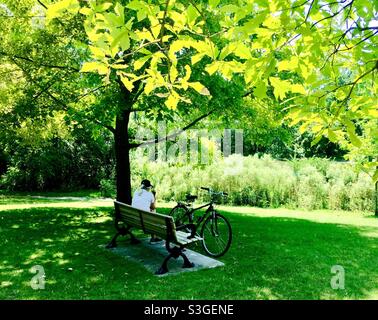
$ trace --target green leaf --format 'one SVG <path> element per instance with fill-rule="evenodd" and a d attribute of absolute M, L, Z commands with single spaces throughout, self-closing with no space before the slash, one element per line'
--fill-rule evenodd
<path fill-rule="evenodd" d="M 120 73 L 120 78 L 122 82 L 127 89 L 127 90 L 131 92 L 133 90 L 134 86 L 132 81 L 131 81 L 125 76 L 121 74 Z"/>
<path fill-rule="evenodd" d="M 189 83 L 187 84 L 195 90 L 202 95 L 210 95 L 210 93 L 208 89 L 203 85 L 199 82 L 191 82 L 193 83 Z"/>
<path fill-rule="evenodd" d="M 143 7 L 143 6 L 141 2 L 137 0 L 134 0 L 132 1 L 126 5 L 126 7 L 132 10 L 137 11 L 144 8 Z"/>
<path fill-rule="evenodd" d="M 334 131 L 329 128 L 328 129 L 328 137 L 330 141 L 336 143 L 338 139 L 337 140 L 337 136 L 334 132 Z"/>
<path fill-rule="evenodd" d="M 349 127 L 347 127 L 347 130 L 348 136 L 350 140 L 353 145 L 359 148 L 360 146 L 361 148 L 362 143 L 361 141 L 355 133 L 353 128 L 353 130 Z"/>
<path fill-rule="evenodd" d="M 97 47 L 91 46 L 89 46 L 89 48 L 93 56 L 98 59 L 101 60 L 105 58 L 105 53 L 103 49 Z"/>
<path fill-rule="evenodd" d="M 270 29 L 279 29 L 281 27 L 281 23 L 280 18 L 279 16 L 275 17 L 271 15 L 266 19 L 265 19 L 263 24 Z"/>
<path fill-rule="evenodd" d="M 265 81 L 261 80 L 260 82 L 259 80 L 253 92 L 255 96 L 261 99 L 265 98 L 267 97 L 266 93 L 267 87 Z"/>
<path fill-rule="evenodd" d="M 83 72 L 96 72 L 101 75 L 106 75 L 108 72 L 108 67 L 106 64 L 99 62 L 85 62 L 82 67 L 80 71 Z"/>
<path fill-rule="evenodd" d="M 87 16 L 94 14 L 94 13 L 91 9 L 87 7 L 84 7 L 80 9 L 79 12 L 80 13 Z"/>
<path fill-rule="evenodd" d="M 209 0 L 209 6 L 212 8 L 216 8 L 220 1 L 221 0 Z"/>
<path fill-rule="evenodd" d="M 180 39 L 172 42 L 169 49 L 169 56 L 171 59 L 175 59 L 175 53 L 181 50 L 186 47 L 187 48 L 191 47 L 195 42 L 193 40 L 189 39 L 188 40 L 184 39 Z"/>
<path fill-rule="evenodd" d="M 169 109 L 174 110 L 176 109 L 180 98 L 176 93 L 172 93 L 165 102 L 165 104 Z"/>
<path fill-rule="evenodd" d="M 319 143 L 322 137 L 322 135 L 320 134 L 318 135 L 313 139 L 311 143 L 311 147 L 312 147 Z"/>
<path fill-rule="evenodd" d="M 129 66 L 122 64 L 113 64 L 110 66 L 114 69 L 119 70 L 125 69 Z"/>
<path fill-rule="evenodd" d="M 205 55 L 202 53 L 198 53 L 200 54 L 196 54 L 191 57 L 191 61 L 192 65 L 193 65 L 200 61 Z"/>
<path fill-rule="evenodd" d="M 195 22 L 196 19 L 200 16 L 199 12 L 195 9 L 193 5 L 190 5 L 187 9 L 186 11 L 187 15 L 187 22 L 189 26 L 193 26 Z"/>
<path fill-rule="evenodd" d="M 187 82 L 187 80 L 188 82 L 191 76 L 192 72 L 192 71 L 189 65 L 185 65 L 185 67 L 186 73 L 184 79 L 183 77 L 183 81 Z"/>
<path fill-rule="evenodd" d="M 110 46 L 112 49 L 112 51 L 115 50 L 117 51 L 119 47 L 120 47 L 122 51 L 125 51 L 129 49 L 130 47 L 130 43 L 129 32 L 126 28 L 126 30 L 120 31 L 116 37 L 115 37 Z"/>
<path fill-rule="evenodd" d="M 227 45 L 223 48 L 221 53 L 219 57 L 222 60 L 230 54 L 233 54 L 243 59 L 252 59 L 252 55 L 250 49 L 244 43 L 240 42 L 237 43 L 233 42 Z"/>
<path fill-rule="evenodd" d="M 151 79 L 149 79 L 146 84 L 144 88 L 144 91 L 146 95 L 148 95 L 155 89 L 155 85 L 153 80 Z"/>
<path fill-rule="evenodd" d="M 117 2 L 114 9 L 114 12 L 120 17 L 124 20 L 124 14 L 125 8 L 120 4 L 122 3 Z"/>
<path fill-rule="evenodd" d="M 294 93 L 306 94 L 306 91 L 304 87 L 300 84 L 292 84 L 290 87 L 290 91 Z"/>
<path fill-rule="evenodd" d="M 297 57 L 293 57 L 289 60 L 284 60 L 279 62 L 277 66 L 278 67 L 278 71 L 282 71 L 285 70 L 290 71 L 295 70 L 298 66 L 298 59 Z"/>
<path fill-rule="evenodd" d="M 103 4 L 96 6 L 96 11 L 99 12 L 103 12 L 109 9 L 112 5 L 112 3 L 103 3 Z"/>
<path fill-rule="evenodd" d="M 214 74 L 217 70 L 218 71 L 219 66 L 220 66 L 218 61 L 216 61 L 212 63 L 207 65 L 205 69 L 209 74 L 210 75 Z"/>
<path fill-rule="evenodd" d="M 287 80 L 282 80 L 276 77 L 269 77 L 269 80 L 274 89 L 274 96 L 278 99 L 284 99 L 286 95 L 287 92 L 290 91 L 291 83 Z"/>
<path fill-rule="evenodd" d="M 80 6 L 80 5 L 78 0 L 64 0 L 47 6 L 46 20 L 49 21 L 55 18 L 58 18 L 63 12 L 67 11 L 74 14 L 79 12 Z"/>
<path fill-rule="evenodd" d="M 143 57 L 139 59 L 134 62 L 134 70 L 136 71 L 142 68 L 145 63 L 152 57 L 150 56 L 147 56 Z"/>
<path fill-rule="evenodd" d="M 178 73 L 177 69 L 173 64 L 170 68 L 169 73 L 170 81 L 173 83 L 176 79 L 178 75 Z"/>

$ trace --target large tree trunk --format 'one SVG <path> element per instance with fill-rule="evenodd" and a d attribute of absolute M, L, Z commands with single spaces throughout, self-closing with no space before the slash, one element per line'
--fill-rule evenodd
<path fill-rule="evenodd" d="M 131 183 L 130 154 L 130 147 L 129 142 L 128 129 L 130 114 L 130 110 L 124 110 L 121 114 L 117 116 L 116 122 L 115 135 L 115 143 L 116 165 L 116 176 L 117 196 L 117 200 L 127 204 L 131 204 L 132 199 L 131 194 Z"/>

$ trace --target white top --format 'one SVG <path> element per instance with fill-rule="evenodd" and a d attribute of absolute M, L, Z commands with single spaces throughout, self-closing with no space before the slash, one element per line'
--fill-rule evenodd
<path fill-rule="evenodd" d="M 150 207 L 151 207 L 152 202 L 153 204 L 155 200 L 153 193 L 148 191 L 144 189 L 139 189 L 134 192 L 134 194 L 131 206 L 135 208 L 149 212 L 151 211 Z"/>

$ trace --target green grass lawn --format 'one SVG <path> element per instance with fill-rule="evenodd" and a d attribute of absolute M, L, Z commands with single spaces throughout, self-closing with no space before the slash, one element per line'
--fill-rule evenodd
<path fill-rule="evenodd" d="M 106 244 L 114 234 L 111 202 L 100 201 L 88 203 L 74 202 L 25 203 L 18 197 L 16 202 L 8 199 L 0 203 L 0 241 L 1 245 L 0 284 L 0 299 L 378 299 L 378 219 L 371 216 L 354 213 L 320 212 L 308 212 L 280 209 L 268 209 L 221 207 L 223 214 L 228 217 L 233 227 L 234 237 L 231 249 L 221 260 L 225 263 L 224 267 L 161 277 L 154 276 L 139 264 L 124 259 L 98 247 L 102 244 Z M 33 290 L 29 284 L 33 274 L 28 270 L 35 265 L 43 266 L 46 273 L 46 285 L 44 290 Z M 345 290 L 335 290 L 330 287 L 331 269 L 335 264 L 345 267 Z M 127 240 L 119 240 L 119 246 L 128 245 Z M 168 207 L 158 212 L 168 212 Z"/>
<path fill-rule="evenodd" d="M 7 205 L 14 205 L 18 204 L 25 205 L 31 204 L 50 203 L 62 202 L 75 201 L 81 201 L 81 199 L 74 199 L 77 198 L 85 198 L 89 200 L 93 200 L 98 199 L 101 195 L 99 191 L 93 190 L 81 190 L 83 191 L 51 192 L 18 192 L 0 191 L 0 206 Z"/>

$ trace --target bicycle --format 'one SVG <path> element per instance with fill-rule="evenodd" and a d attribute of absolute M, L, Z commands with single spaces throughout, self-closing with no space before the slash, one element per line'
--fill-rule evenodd
<path fill-rule="evenodd" d="M 203 248 L 208 255 L 214 257 L 219 257 L 224 255 L 228 250 L 231 244 L 232 238 L 232 231 L 231 226 L 228 220 L 214 209 L 214 205 L 216 202 L 216 196 L 228 196 L 228 194 L 224 192 L 216 192 L 209 188 L 202 187 L 200 188 L 209 192 L 211 198 L 210 202 L 196 208 L 192 207 L 193 203 L 198 197 L 194 195 L 186 195 L 186 203 L 180 202 L 170 211 L 170 215 L 175 219 L 176 226 L 179 226 L 187 224 L 194 226 L 196 233 L 202 223 L 202 225 L 199 235 L 202 239 L 201 243 Z M 198 217 L 196 222 L 194 222 L 194 212 L 206 207 L 208 207 L 204 215 Z M 190 232 L 192 231 L 188 230 L 186 231 Z"/>

